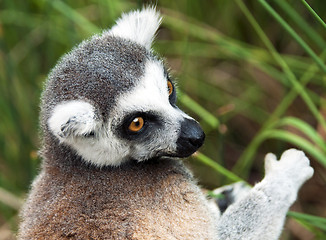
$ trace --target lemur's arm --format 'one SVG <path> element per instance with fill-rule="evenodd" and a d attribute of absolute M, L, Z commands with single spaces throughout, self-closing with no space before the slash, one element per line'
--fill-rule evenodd
<path fill-rule="evenodd" d="M 313 170 L 309 165 L 309 161 L 303 152 L 294 149 L 290 149 L 284 153 L 278 162 L 274 154 L 267 154 L 265 160 L 265 168 L 266 174 L 264 179 L 249 191 L 249 193 L 237 202 L 230 205 L 220 219 L 218 225 L 219 239 L 228 240 L 226 239 L 264 240 L 271 240 L 278 239 L 281 232 L 288 209 L 296 199 L 298 191 L 302 184 L 313 175 Z"/>

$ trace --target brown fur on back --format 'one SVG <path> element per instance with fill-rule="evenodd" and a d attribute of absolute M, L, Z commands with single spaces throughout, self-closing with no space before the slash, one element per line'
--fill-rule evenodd
<path fill-rule="evenodd" d="M 212 239 L 213 229 L 214 224 L 199 188 L 193 182 L 191 175 L 180 161 L 169 159 L 162 159 L 139 163 L 134 162 L 115 168 L 106 168 L 100 169 L 86 166 L 75 169 L 62 169 L 54 167 L 45 168 L 33 184 L 33 188 L 22 214 L 24 220 L 21 226 L 19 239 Z"/>

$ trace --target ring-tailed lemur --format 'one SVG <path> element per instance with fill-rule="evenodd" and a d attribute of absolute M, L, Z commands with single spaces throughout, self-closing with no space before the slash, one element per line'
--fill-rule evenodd
<path fill-rule="evenodd" d="M 190 172 L 179 159 L 191 155 L 203 144 L 204 134 L 197 122 L 177 108 L 174 84 L 162 62 L 151 50 L 151 45 L 161 19 L 155 9 L 150 7 L 123 15 L 112 28 L 83 42 L 63 57 L 49 75 L 42 98 L 41 113 L 41 125 L 43 132 L 42 166 L 40 174 L 33 183 L 31 191 L 21 214 L 22 220 L 18 235 L 19 239 L 221 239 L 277 239 L 280 234 L 286 213 L 291 204 L 295 201 L 298 190 L 303 183 L 312 176 L 313 170 L 309 165 L 309 161 L 301 151 L 293 150 L 286 151 L 278 162 L 273 154 L 268 154 L 265 161 L 266 175 L 263 180 L 233 204 L 220 216 L 218 209 L 206 199 Z"/>

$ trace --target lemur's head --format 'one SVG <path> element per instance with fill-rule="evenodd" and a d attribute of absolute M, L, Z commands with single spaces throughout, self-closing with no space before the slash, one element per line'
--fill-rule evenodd
<path fill-rule="evenodd" d="M 154 8 L 147 8 L 140 11 L 136 11 L 122 16 L 113 28 L 80 44 L 69 53 L 65 55 L 53 70 L 49 76 L 43 96 L 41 118 L 45 138 L 54 139 L 60 145 L 68 146 L 86 161 L 99 166 L 116 166 L 130 159 L 141 161 L 157 157 L 187 157 L 197 150 L 203 143 L 205 136 L 198 123 L 179 109 L 176 105 L 176 92 L 173 82 L 163 64 L 151 51 L 151 45 L 156 31 L 159 26 L 161 18 Z"/>

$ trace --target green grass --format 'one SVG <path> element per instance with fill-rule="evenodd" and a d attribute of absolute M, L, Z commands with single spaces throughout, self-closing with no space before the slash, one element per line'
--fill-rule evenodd
<path fill-rule="evenodd" d="M 326 41 L 326 7 L 323 0 L 276 0 L 266 1 L 218 0 L 212 1 L 160 0 L 157 4 L 165 18 L 154 46 L 155 50 L 165 58 L 178 82 L 179 104 L 182 108 L 199 120 L 207 135 L 206 143 L 199 153 L 189 160 L 202 185 L 211 188 L 243 179 L 252 185 L 263 177 L 263 157 L 268 152 L 280 154 L 287 148 L 294 147 L 305 150 L 315 169 L 315 177 L 304 186 L 298 200 L 302 213 L 291 212 L 287 215 L 299 224 L 286 229 L 283 239 L 292 239 L 300 226 L 317 239 L 326 239 L 325 203 L 321 199 L 326 198 L 324 187 L 326 183 L 326 145 L 325 141 L 326 121 L 326 103 L 325 99 L 326 81 L 325 51 Z M 38 105 L 43 83 L 48 73 L 60 56 L 84 39 L 112 25 L 122 12 L 142 6 L 142 1 L 119 1 L 97 0 L 69 1 L 32 0 L 28 1 L 2 0 L 0 4 L 0 169 L 0 229 L 8 227 L 14 231 L 17 227 L 17 212 L 33 178 L 37 173 L 40 160 L 36 155 L 39 148 L 38 130 Z"/>

